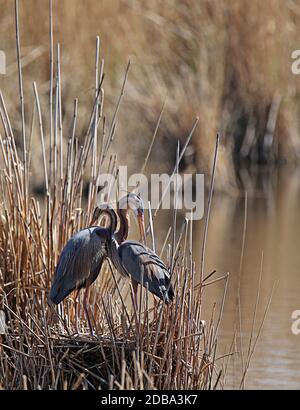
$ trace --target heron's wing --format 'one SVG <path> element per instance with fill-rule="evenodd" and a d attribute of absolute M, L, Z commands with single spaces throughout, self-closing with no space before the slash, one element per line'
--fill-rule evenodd
<path fill-rule="evenodd" d="M 125 241 L 119 246 L 118 250 L 122 265 L 128 273 L 134 280 L 148 288 L 149 290 L 167 303 L 170 303 L 174 297 L 174 292 L 171 284 L 170 283 L 170 274 L 165 264 L 153 251 L 137 241 Z"/>
<path fill-rule="evenodd" d="M 73 236 L 67 243 L 63 249 L 58 262 L 55 273 L 54 278 L 49 297 L 54 303 L 58 304 L 70 293 L 75 289 L 79 289 L 85 285 L 88 280 L 91 284 L 96 279 L 100 271 L 104 259 L 106 255 L 105 245 L 105 241 L 97 235 L 97 230 L 102 228 L 86 228 Z"/>

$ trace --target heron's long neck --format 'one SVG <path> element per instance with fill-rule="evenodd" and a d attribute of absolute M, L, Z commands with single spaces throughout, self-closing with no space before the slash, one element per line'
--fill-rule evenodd
<path fill-rule="evenodd" d="M 126 240 L 128 236 L 129 230 L 129 219 L 128 210 L 126 209 L 119 209 L 118 207 L 118 214 L 120 223 L 119 230 L 116 232 L 115 237 L 118 243 L 119 244 Z"/>
<path fill-rule="evenodd" d="M 128 277 L 128 274 L 124 268 L 118 251 L 119 245 L 115 237 L 111 239 L 111 245 L 109 249 L 109 255 L 112 262 L 115 268 L 124 276 Z"/>
<path fill-rule="evenodd" d="M 111 209 L 108 209 L 104 211 L 106 212 L 109 217 L 110 221 L 110 224 L 108 228 L 113 235 L 117 227 L 117 217 L 115 211 Z"/>

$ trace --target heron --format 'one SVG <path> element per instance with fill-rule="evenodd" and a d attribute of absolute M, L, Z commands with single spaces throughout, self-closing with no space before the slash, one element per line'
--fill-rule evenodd
<path fill-rule="evenodd" d="M 137 196 L 135 199 L 135 205 L 138 205 L 137 209 L 139 213 L 139 217 L 140 233 L 144 243 L 142 243 L 132 240 L 126 240 L 129 229 L 128 207 L 124 206 L 122 199 L 120 202 L 117 209 L 120 222 L 120 229 L 115 233 L 117 222 L 117 214 L 111 206 L 102 206 L 99 211 L 99 215 L 107 215 L 109 218 L 109 231 L 113 234 L 109 250 L 109 257 L 117 270 L 125 276 L 131 277 L 134 296 L 134 301 L 137 309 L 137 297 L 138 283 L 145 287 L 152 293 L 167 304 L 171 303 L 174 298 L 174 291 L 170 281 L 170 272 L 159 256 L 145 245 L 145 235 L 142 200 Z"/>
<path fill-rule="evenodd" d="M 91 333 L 93 333 L 92 326 L 89 314 L 87 301 L 89 296 L 89 290 L 91 285 L 97 278 L 100 272 L 104 260 L 107 256 L 108 252 L 108 246 L 111 236 L 109 229 L 94 226 L 84 229 L 78 232 L 70 238 L 63 249 L 59 258 L 49 296 L 49 302 L 57 305 L 63 301 L 70 293 L 76 290 L 77 292 L 75 299 L 76 300 L 81 289 L 85 287 L 83 302 L 83 306 Z"/>
<path fill-rule="evenodd" d="M 112 233 L 111 228 L 105 228 L 93 225 L 99 218 L 101 210 L 101 206 L 95 209 L 90 225 L 91 226 L 78 232 L 72 236 L 64 247 L 59 258 L 56 268 L 48 300 L 50 304 L 59 305 L 72 291 L 77 291 L 75 299 L 76 300 L 81 289 L 85 288 L 83 301 L 83 305 L 91 334 L 93 334 L 92 324 L 89 313 L 88 304 L 89 293 L 90 287 L 97 278 L 101 270 L 102 264 L 108 255 L 113 233 L 121 242 L 127 234 L 124 230 L 124 225 L 120 226 L 119 232 L 115 232 L 116 226 Z M 142 231 L 143 219 L 143 209 L 140 209 L 138 196 L 130 193 L 118 203 L 122 206 L 126 203 L 133 208 L 139 221 L 140 229 Z M 128 216 L 128 211 L 122 214 L 126 219 Z"/>

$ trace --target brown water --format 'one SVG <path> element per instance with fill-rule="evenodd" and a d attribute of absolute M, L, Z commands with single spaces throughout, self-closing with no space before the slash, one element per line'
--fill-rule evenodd
<path fill-rule="evenodd" d="M 205 272 L 209 273 L 216 268 L 217 272 L 211 279 L 216 278 L 227 272 L 230 273 L 223 315 L 219 331 L 219 341 L 218 356 L 234 351 L 243 351 L 244 363 L 247 355 L 261 271 L 261 284 L 253 338 L 255 339 L 264 316 L 274 283 L 277 281 L 268 312 L 252 357 L 246 379 L 245 388 L 300 389 L 300 335 L 294 335 L 291 330 L 292 320 L 291 315 L 294 310 L 300 309 L 300 169 L 282 169 L 278 171 L 250 175 L 245 171 L 241 174 L 248 194 L 247 207 L 247 225 L 242 270 L 240 266 L 245 210 L 245 196 L 243 192 L 232 196 L 214 195 L 209 226 L 205 265 Z M 241 380 L 241 353 L 231 356 L 228 364 L 225 388 L 238 388 Z M 213 302 L 218 302 L 217 309 L 219 309 L 224 287 L 224 281 L 207 287 L 204 295 L 205 319 L 209 320 Z M 199 258 L 202 241 L 203 220 L 195 223 L 193 252 L 195 259 Z M 241 336 L 237 335 L 235 346 L 231 346 L 238 323 L 237 300 L 240 278 Z M 163 231 L 161 222 L 156 221 L 156 235 Z"/>
<path fill-rule="evenodd" d="M 300 389 L 300 335 L 294 335 L 291 330 L 291 315 L 294 310 L 300 309 L 300 170 L 291 170 L 283 169 L 267 175 L 259 175 L 249 178 L 250 184 L 246 184 L 248 195 L 246 240 L 240 282 L 242 344 L 245 358 L 247 353 L 258 288 L 260 273 L 262 264 L 262 279 L 255 328 L 254 339 L 262 322 L 264 314 L 275 280 L 278 279 L 266 318 L 251 361 L 246 381 L 246 388 Z M 217 270 L 216 277 L 228 271 L 230 275 L 223 317 L 220 328 L 219 339 L 219 354 L 227 353 L 231 350 L 241 350 L 238 337 L 236 346 L 230 348 L 237 322 L 237 301 L 245 208 L 245 200 L 243 196 L 236 198 L 215 195 L 210 220 L 206 260 L 206 272 Z M 238 387 L 241 379 L 241 361 L 239 355 L 230 358 L 226 387 Z M 221 282 L 206 290 L 206 307 L 221 297 L 225 284 Z M 201 244 L 203 221 L 198 226 L 194 250 L 194 254 Z"/>

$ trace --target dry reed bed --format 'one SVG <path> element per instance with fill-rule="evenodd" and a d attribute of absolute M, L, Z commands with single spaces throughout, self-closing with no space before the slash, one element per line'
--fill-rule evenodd
<path fill-rule="evenodd" d="M 50 32 L 50 85 L 49 104 L 40 104 L 38 84 L 32 83 L 34 103 L 30 110 L 25 111 L 19 28 L 18 1 L 15 1 L 15 15 L 18 63 L 19 100 L 21 129 L 15 130 L 5 103 L 5 97 L 0 90 L 0 114 L 2 125 L 0 132 L 0 188 L 1 192 L 0 211 L 0 310 L 5 311 L 7 328 L 5 334 L 0 335 L 0 387 L 6 389 L 93 389 L 106 388 L 213 389 L 222 385 L 222 366 L 217 367 L 217 337 L 229 275 L 221 278 L 225 283 L 220 313 L 213 312 L 210 322 L 206 324 L 201 320 L 203 291 L 206 285 L 215 283 L 204 275 L 205 246 L 218 148 L 217 139 L 201 259 L 200 283 L 192 253 L 193 232 L 191 223 L 187 221 L 177 230 L 176 211 L 161 252 L 171 267 L 176 296 L 174 302 L 167 307 L 156 301 L 144 289 L 140 294 L 140 313 L 131 309 L 132 288 L 106 264 L 90 295 L 96 335 L 88 336 L 83 311 L 75 318 L 73 301 L 70 297 L 60 306 L 55 316 L 47 304 L 47 294 L 60 251 L 70 236 L 87 225 L 96 203 L 97 191 L 97 176 L 104 171 L 117 175 L 117 158 L 108 152 L 115 137 L 118 113 L 124 91 L 129 68 L 128 64 L 113 116 L 108 123 L 103 111 L 104 95 L 103 85 L 104 63 L 100 58 L 100 41 L 96 39 L 94 99 L 84 137 L 79 141 L 77 133 L 78 99 L 74 100 L 73 115 L 68 134 L 64 134 L 62 123 L 62 107 L 60 59 L 60 46 L 54 47 L 52 25 Z M 34 182 L 31 175 L 32 159 L 32 141 L 36 140 L 38 134 L 43 161 L 39 166 L 44 182 L 44 192 L 37 197 L 29 195 Z M 176 171 L 197 124 L 196 120 L 181 151 L 177 155 Z M 88 198 L 84 197 L 84 181 L 88 181 Z M 17 147 L 16 140 L 22 138 L 22 151 Z M 81 333 L 75 334 L 76 321 Z M 46 117 L 50 126 L 43 126 Z"/>
<path fill-rule="evenodd" d="M 169 246 L 168 258 L 173 267 L 173 280 L 176 291 L 176 299 L 169 308 L 151 300 L 146 291 L 141 292 L 141 316 L 137 319 L 137 311 L 130 312 L 127 307 L 132 297 L 127 284 L 106 266 L 93 290 L 90 301 L 94 308 L 93 313 L 97 336 L 93 338 L 86 336 L 84 313 L 79 312 L 79 325 L 82 335 L 75 335 L 74 302 L 70 297 L 60 309 L 54 325 L 46 300 L 57 257 L 63 245 L 70 235 L 86 224 L 87 214 L 79 205 L 83 196 L 75 197 L 75 190 L 71 190 L 73 196 L 65 194 L 68 184 L 68 167 L 61 180 L 57 171 L 54 185 L 50 183 L 44 198 L 45 204 L 43 213 L 35 197 L 28 202 L 23 194 L 29 187 L 24 184 L 25 176 L 24 165 L 14 148 L 13 135 L 0 138 L 5 167 L 1 175 L 3 196 L 0 238 L 1 296 L 1 307 L 6 313 L 8 326 L 6 335 L 1 339 L 0 380 L 3 388 L 124 388 L 211 388 L 217 375 L 212 355 L 216 348 L 216 330 L 211 322 L 206 332 L 201 319 L 201 286 L 195 286 L 195 269 L 191 254 L 192 228 L 186 221 L 182 227 L 172 255 Z M 88 155 L 84 150 L 81 157 L 74 154 L 74 169 L 80 160 Z M 56 191 L 56 199 L 52 199 L 50 190 Z M 78 185 L 82 190 L 82 171 Z M 92 209 L 91 198 L 86 207 Z M 5 114 L 1 119 L 9 121 Z"/>
<path fill-rule="evenodd" d="M 88 131 L 83 146 L 77 151 L 74 134 L 69 140 L 66 157 L 59 155 L 59 149 L 52 148 L 53 163 L 49 165 L 50 170 L 58 161 L 58 166 L 46 186 L 46 192 L 42 199 L 28 198 L 30 168 L 26 168 L 16 149 L 9 119 L 1 96 L 1 115 L 5 128 L 6 135 L 0 137 L 4 168 L 1 172 L 1 186 L 3 197 L 1 204 L 0 255 L 1 309 L 5 311 L 8 328 L 1 340 L 0 381 L 3 388 L 28 388 L 32 389 L 61 388 L 212 388 L 216 375 L 214 360 L 210 358 L 216 348 L 216 331 L 211 322 L 206 332 L 201 321 L 201 286 L 195 287 L 195 270 L 191 252 L 192 238 L 192 227 L 186 220 L 174 245 L 174 254 L 168 246 L 168 263 L 173 265 L 173 280 L 176 291 L 175 301 L 169 308 L 153 301 L 145 290 L 141 294 L 141 316 L 137 319 L 137 312 L 128 310 L 132 297 L 127 284 L 106 265 L 90 297 L 97 336 L 93 338 L 88 336 L 83 312 L 79 311 L 79 319 L 75 317 L 73 300 L 69 298 L 59 310 L 55 325 L 47 304 L 47 294 L 59 252 L 66 241 L 72 234 L 86 225 L 95 203 L 96 181 L 92 176 L 93 162 L 100 164 L 104 155 L 102 149 L 96 154 L 93 148 L 94 131 Z M 87 205 L 82 206 L 82 190 L 85 171 L 91 183 Z M 67 163 L 60 178 L 60 165 L 59 158 Z M 80 335 L 75 335 L 75 321 L 79 321 Z M 48 170 L 48 161 L 44 161 L 45 176 Z M 43 133 L 40 147 L 44 147 Z M 95 121 L 93 113 L 90 124 Z M 76 169 L 80 171 L 76 180 Z M 37 88 L 33 87 L 37 97 Z M 74 114 L 73 130 L 76 118 Z M 114 163 L 111 157 L 109 163 Z"/>

